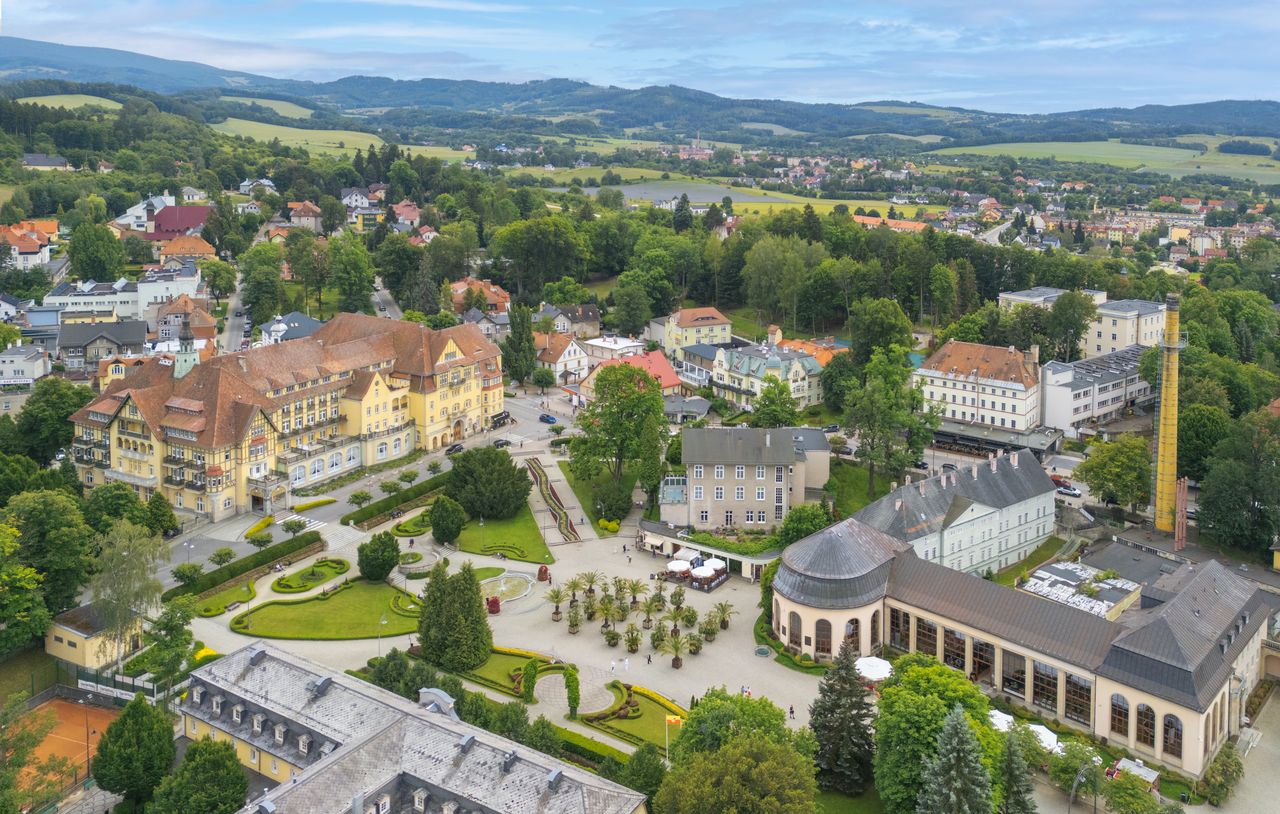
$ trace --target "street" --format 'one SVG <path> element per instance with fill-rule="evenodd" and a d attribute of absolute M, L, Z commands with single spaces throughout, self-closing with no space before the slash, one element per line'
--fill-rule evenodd
<path fill-rule="evenodd" d="M 995 227 L 979 234 L 978 239 L 991 245 L 1000 245 L 999 236 L 1008 228 L 1012 225 L 1012 221 L 1007 221 Z"/>
<path fill-rule="evenodd" d="M 372 294 L 372 298 L 376 314 L 394 319 L 401 319 L 404 314 L 392 295 L 383 286 L 380 278 L 375 278 L 374 290 Z"/>
<path fill-rule="evenodd" d="M 243 326 L 248 318 L 248 314 L 238 317 L 234 315 L 243 309 L 243 303 L 240 292 L 240 288 L 243 278 L 238 276 L 236 288 L 228 297 L 224 330 L 220 339 L 222 353 L 229 353 L 240 351 L 243 337 Z"/>

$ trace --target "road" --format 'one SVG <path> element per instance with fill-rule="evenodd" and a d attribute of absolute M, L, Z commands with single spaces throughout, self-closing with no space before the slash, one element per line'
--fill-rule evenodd
<path fill-rule="evenodd" d="M 222 352 L 227 353 L 235 352 L 241 350 L 242 332 L 247 316 L 238 317 L 234 314 L 243 310 L 243 303 L 241 298 L 240 289 L 242 278 L 238 278 L 236 289 L 228 298 L 227 313 L 224 330 L 220 339 Z"/>
<path fill-rule="evenodd" d="M 375 278 L 375 287 L 372 298 L 376 313 L 393 319 L 401 319 L 403 315 L 402 311 L 392 296 L 383 286 L 380 278 Z"/>
<path fill-rule="evenodd" d="M 999 236 L 1008 228 L 1012 225 L 1012 221 L 1007 221 L 995 227 L 979 234 L 978 239 L 991 245 L 1000 245 Z"/>

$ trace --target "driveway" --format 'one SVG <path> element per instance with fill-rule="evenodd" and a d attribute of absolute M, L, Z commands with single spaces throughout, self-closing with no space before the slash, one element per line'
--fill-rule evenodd
<path fill-rule="evenodd" d="M 1255 726 L 1256 733 L 1261 736 L 1243 758 L 1245 773 L 1235 793 L 1219 810 L 1228 814 L 1252 814 L 1276 810 L 1276 774 L 1280 766 L 1280 700 L 1274 690 L 1272 696 L 1264 708 Z"/>

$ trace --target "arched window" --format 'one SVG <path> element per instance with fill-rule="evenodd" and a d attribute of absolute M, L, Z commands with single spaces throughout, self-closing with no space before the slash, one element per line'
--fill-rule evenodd
<path fill-rule="evenodd" d="M 1136 742 L 1155 749 L 1155 713 L 1152 708 L 1144 704 L 1139 704 L 1136 713 Z"/>
<path fill-rule="evenodd" d="M 393 441 L 393 454 L 398 456 L 401 452 L 402 442 L 400 438 L 394 438 Z"/>
<path fill-rule="evenodd" d="M 330 471 L 331 471 L 341 468 L 342 462 L 342 453 L 338 452 L 334 452 L 329 456 L 328 467 Z"/>
<path fill-rule="evenodd" d="M 1127 738 L 1129 733 L 1129 705 L 1126 698 L 1119 694 L 1112 694 L 1111 699 L 1110 727 L 1112 732 L 1123 736 Z"/>
<path fill-rule="evenodd" d="M 1182 754 L 1183 740 L 1183 728 L 1180 720 L 1176 715 L 1166 714 L 1163 721 L 1163 751 L 1165 755 L 1180 758 Z"/>
<path fill-rule="evenodd" d="M 775 597 L 773 604 L 773 621 L 775 632 L 781 627 L 780 605 L 777 599 Z"/>
<path fill-rule="evenodd" d="M 816 653 L 821 654 L 830 655 L 832 651 L 832 630 L 831 623 L 825 619 L 821 619 L 816 622 L 815 635 L 815 649 Z"/>
<path fill-rule="evenodd" d="M 376 449 L 377 459 L 381 460 L 387 458 L 388 445 L 384 442 L 378 444 Z"/>
<path fill-rule="evenodd" d="M 801 620 L 799 614 L 793 611 L 789 614 L 788 627 L 789 644 L 796 647 L 801 646 Z"/>
<path fill-rule="evenodd" d="M 845 639 L 854 652 L 860 654 L 860 620 L 854 617 L 845 624 Z"/>
<path fill-rule="evenodd" d="M 870 626 L 870 648 L 873 652 L 880 646 L 880 610 L 875 610 L 872 615 Z"/>

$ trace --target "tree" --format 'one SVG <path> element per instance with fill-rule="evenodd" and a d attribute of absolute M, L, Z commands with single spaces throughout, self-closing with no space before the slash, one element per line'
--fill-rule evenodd
<path fill-rule="evenodd" d="M 362 577 L 371 582 L 383 582 L 398 564 L 400 554 L 399 545 L 395 537 L 389 531 L 375 534 L 369 541 L 358 546 L 357 552 L 358 568 Z"/>
<path fill-rule="evenodd" d="M 125 262 L 125 252 L 123 243 L 105 226 L 92 223 L 86 221 L 75 227 L 67 249 L 73 273 L 81 279 L 112 282 L 119 278 L 123 270 Z"/>
<path fill-rule="evenodd" d="M 914 345 L 911 322 L 899 304 L 894 300 L 882 298 L 853 301 L 849 311 L 848 330 L 852 341 L 850 349 L 851 360 L 858 368 L 867 364 L 876 350 L 886 351 L 894 345 L 909 349 Z"/>
<path fill-rule="evenodd" d="M 1122 435 L 1113 442 L 1098 442 L 1089 457 L 1074 469 L 1074 477 L 1087 484 L 1095 497 L 1124 505 L 1147 504 L 1151 482 L 1150 453 L 1146 439 L 1132 435 Z"/>
<path fill-rule="evenodd" d="M 346 207 L 336 197 L 328 195 L 321 195 L 317 203 L 321 210 L 321 228 L 327 234 L 331 234 L 339 229 L 346 223 L 347 217 Z"/>
<path fill-rule="evenodd" d="M 404 486 L 396 480 L 389 479 L 380 482 L 379 487 L 383 492 L 389 495 L 395 494 L 403 490 Z"/>
<path fill-rule="evenodd" d="M 179 565 L 172 569 L 172 576 L 180 585 L 187 586 L 195 582 L 203 574 L 203 565 L 199 563 L 185 563 Z"/>
<path fill-rule="evenodd" d="M 273 538 L 272 534 L 268 532 L 256 532 L 248 535 L 247 542 L 256 549 L 261 550 L 271 545 Z"/>
<path fill-rule="evenodd" d="M 514 516 L 525 506 L 532 484 L 526 471 L 517 466 L 508 451 L 491 447 L 481 447 L 465 451 L 453 457 L 452 472 L 445 490 L 447 495 L 459 503 L 471 518 L 507 519 Z"/>
<path fill-rule="evenodd" d="M 137 693 L 105 731 L 97 745 L 93 768 L 94 778 L 102 788 L 124 796 L 134 807 L 151 799 L 153 792 L 169 772 L 175 757 L 172 721 L 162 707 L 150 704 L 141 693 Z"/>
<path fill-rule="evenodd" d="M 633 336 L 640 334 L 651 319 L 653 314 L 650 296 L 642 285 L 633 283 L 618 286 L 612 293 L 613 309 L 608 315 L 610 327 L 622 334 Z"/>
<path fill-rule="evenodd" d="M 687 194 L 681 194 L 673 211 L 672 222 L 672 227 L 677 234 L 692 228 L 694 219 L 689 199 Z"/>
<path fill-rule="evenodd" d="M 156 789 L 152 806 L 147 810 L 156 814 L 184 814 L 195 811 L 205 814 L 233 814 L 244 806 L 248 786 L 246 776 L 237 758 L 234 745 L 228 741 L 213 741 L 206 737 L 189 745 L 182 762 L 173 773 L 165 777 Z"/>
<path fill-rule="evenodd" d="M 1073 790 L 1077 796 L 1098 793 L 1100 777 L 1096 767 L 1102 762 L 1098 752 L 1086 743 L 1075 741 L 1066 741 L 1060 750 L 1048 756 L 1049 776 L 1058 787 L 1070 794 Z"/>
<path fill-rule="evenodd" d="M 94 397 L 89 387 L 75 384 L 56 376 L 46 376 L 37 381 L 16 422 L 17 433 L 23 445 L 22 451 L 42 466 L 52 460 L 57 451 L 70 445 L 74 425 L 70 423 L 70 416 L 84 406 Z"/>
<path fill-rule="evenodd" d="M 736 736 L 717 751 L 696 753 L 687 760 L 674 761 L 654 798 L 655 808 L 665 814 L 705 814 L 709 812 L 734 812 L 738 814 L 812 814 L 816 809 L 816 786 L 811 762 L 790 745 L 769 740 L 753 738 L 746 734 Z"/>
<path fill-rule="evenodd" d="M 36 463 L 29 457 L 19 454 L 12 455 L 0 453 L 0 504 L 7 502 L 14 496 L 29 490 L 33 479 L 40 470 Z M 0 416 L 0 427 L 4 422 L 9 416 Z"/>
<path fill-rule="evenodd" d="M 1207 768 L 1203 780 L 1205 785 L 1207 798 L 1212 805 L 1219 806 L 1228 800 L 1244 774 L 1244 768 L 1238 750 L 1233 742 L 1227 741 Z"/>
<path fill-rule="evenodd" d="M 428 511 L 432 535 L 436 542 L 444 545 L 448 545 L 457 539 L 466 521 L 466 513 L 460 504 L 446 495 L 440 495 Z"/>
<path fill-rule="evenodd" d="M 810 723 L 817 745 L 814 761 L 817 768 L 819 785 L 825 789 L 834 789 L 850 795 L 860 794 L 873 783 L 873 772 L 875 743 L 871 725 L 874 715 L 865 684 L 855 665 L 857 655 L 847 640 L 841 647 L 831 669 L 822 677 L 818 696 L 810 705 Z"/>
<path fill-rule="evenodd" d="M 408 469 L 401 472 L 397 475 L 397 480 L 407 485 L 410 485 L 420 477 L 420 472 L 413 469 Z"/>
<path fill-rule="evenodd" d="M 543 290 L 543 301 L 555 306 L 567 306 L 588 303 L 591 299 L 591 293 L 587 288 L 572 277 L 565 276 L 556 281 L 547 283 Z"/>
<path fill-rule="evenodd" d="M 349 495 L 348 502 L 358 508 L 362 507 L 373 499 L 372 494 L 365 490 L 359 490 Z"/>
<path fill-rule="evenodd" d="M 56 614 L 76 606 L 81 588 L 88 582 L 92 560 L 90 552 L 95 532 L 84 522 L 78 503 L 64 492 L 44 490 L 18 494 L 9 500 L 4 522 L 21 530 L 19 540 L 19 558 L 22 563 L 35 569 L 43 578 L 42 584 L 44 600 L 50 614 Z"/>
<path fill-rule="evenodd" d="M 519 701 L 511 701 L 497 707 L 492 716 L 487 728 L 496 734 L 517 741 L 523 741 L 528 728 L 528 714 L 527 707 Z"/>
<path fill-rule="evenodd" d="M 791 393 L 789 384 L 772 375 L 764 376 L 762 389 L 752 401 L 752 411 L 749 426 L 756 428 L 792 427 L 801 423 L 795 400 Z"/>
<path fill-rule="evenodd" d="M 26 810 L 33 800 L 44 799 L 61 790 L 59 782 L 72 767 L 66 758 L 51 756 L 41 759 L 39 748 L 58 723 L 56 716 L 50 712 L 38 712 L 29 710 L 25 693 L 16 693 L 7 697 L 0 708 L 0 775 L 0 811 L 15 812 Z M 0 607 L 4 606 L 4 597 L 0 594 Z"/>
<path fill-rule="evenodd" d="M 543 367 L 538 367 L 532 372 L 531 383 L 540 389 L 540 394 L 545 394 L 546 388 L 555 386 L 556 382 L 555 376 L 551 369 Z"/>
<path fill-rule="evenodd" d="M 178 529 L 179 525 L 171 504 L 160 490 L 154 490 L 146 505 L 147 518 L 146 525 L 154 533 L 159 534 Z"/>
<path fill-rule="evenodd" d="M 283 284 L 277 271 L 266 269 L 255 269 L 243 273 L 242 300 L 253 323 L 259 325 L 267 323 L 277 314 L 288 310 Z"/>
<path fill-rule="evenodd" d="M 526 220 L 519 220 L 502 227 L 493 234 L 489 244 L 490 255 L 499 260 L 498 266 L 503 269 L 503 276 L 509 288 L 513 283 L 519 299 L 525 299 L 527 288 L 529 297 L 535 297 L 540 293 L 545 282 L 568 275 L 576 279 L 583 279 L 590 250 L 586 240 L 572 220 L 564 215 L 552 215 Z"/>
<path fill-rule="evenodd" d="M 982 761 L 981 747 L 970 726 L 964 707 L 957 704 L 947 716 L 937 741 L 936 753 L 923 774 L 923 787 L 918 799 L 917 810 L 921 814 L 932 814 L 945 811 L 951 814 L 989 814 L 992 809 L 992 792 L 988 772 Z"/>
<path fill-rule="evenodd" d="M 1108 810 L 1114 814 L 1159 814 L 1160 805 L 1156 797 L 1151 794 L 1148 782 L 1135 774 L 1123 772 L 1103 785 L 1102 792 Z"/>
<path fill-rule="evenodd" d="M 595 400 L 579 411 L 577 423 L 582 432 L 570 442 L 571 466 L 576 478 L 592 481 L 602 469 L 607 470 L 614 485 L 621 482 L 623 467 L 627 462 L 661 458 L 661 448 L 653 446 L 655 435 L 645 431 L 646 424 L 651 423 L 658 427 L 665 426 L 664 402 L 658 382 L 639 368 L 629 365 L 612 365 L 596 372 Z"/>
<path fill-rule="evenodd" d="M 571 720 L 576 719 L 578 708 L 580 704 L 580 681 L 576 669 L 572 668 L 566 670 L 564 676 L 567 700 L 566 702 L 569 709 L 569 717 Z"/>
<path fill-rule="evenodd" d="M 1280 504 L 1274 497 L 1280 493 L 1280 418 L 1270 416 L 1264 409 L 1241 418 L 1214 449 L 1212 460 L 1201 489 L 1199 523 L 1202 532 L 1218 543 L 1260 553 L 1267 551 L 1280 530 Z"/>
<path fill-rule="evenodd" d="M 291 537 L 295 537 L 305 531 L 308 523 L 302 519 L 295 518 L 287 520 L 281 523 L 282 530 Z"/>
<path fill-rule="evenodd" d="M 364 243 L 355 232 L 345 232 L 340 235 L 330 239 L 328 259 L 330 276 L 339 293 L 338 309 L 349 312 L 369 312 L 372 308 L 371 298 L 374 275 L 368 251 Z"/>
<path fill-rule="evenodd" d="M 777 547 L 781 549 L 822 529 L 831 524 L 831 517 L 820 504 L 804 503 L 792 507 L 787 513 L 777 535 Z"/>
<path fill-rule="evenodd" d="M 439 622 L 444 631 L 445 654 L 440 663 L 442 668 L 455 672 L 470 670 L 483 663 L 489 658 L 492 645 L 492 635 L 479 584 L 470 562 L 465 562 L 458 572 L 449 577 L 447 601 L 443 617 Z"/>
<path fill-rule="evenodd" d="M 656 745 L 645 742 L 628 758 L 617 780 L 629 788 L 642 793 L 651 801 L 658 792 L 667 773 L 666 766 Z"/>
<path fill-rule="evenodd" d="M 1053 346 L 1052 350 L 1054 358 L 1060 361 L 1069 362 L 1079 359 L 1081 354 L 1081 341 L 1087 334 L 1087 329 L 1096 316 L 1096 305 L 1091 296 L 1079 291 L 1067 291 L 1059 296 L 1049 309 L 1045 322 L 1046 333 Z"/>
<path fill-rule="evenodd" d="M 422 655 L 427 662 L 436 665 L 441 665 L 445 650 L 444 629 L 441 623 L 449 599 L 447 566 L 441 561 L 437 561 L 428 575 L 426 585 L 422 593 L 423 599 L 419 625 L 419 638 Z"/>
<path fill-rule="evenodd" d="M 202 276 L 216 300 L 223 299 L 235 290 L 237 275 L 236 269 L 224 261 L 213 259 L 206 259 L 198 263 Z"/>
<path fill-rule="evenodd" d="M 193 643 L 190 624 L 195 615 L 196 601 L 194 596 L 188 595 L 175 598 L 165 605 L 144 635 L 144 641 L 150 645 L 148 664 L 151 673 L 156 676 L 156 683 L 171 686 L 179 677 L 186 660 L 191 654 Z"/>
<path fill-rule="evenodd" d="M 509 311 L 510 333 L 501 343 L 504 370 L 508 377 L 522 385 L 533 373 L 537 366 L 537 351 L 532 333 L 532 310 L 525 306 L 517 305 Z"/>
<path fill-rule="evenodd" d="M 543 715 L 539 715 L 526 729 L 523 740 L 524 744 L 530 748 L 552 757 L 559 757 L 563 748 L 563 740 L 552 723 Z"/>
<path fill-rule="evenodd" d="M 18 557 L 19 535 L 17 530 L 9 525 L 0 525 L 0 656 L 28 643 L 34 637 L 43 635 L 52 618 L 40 589 L 42 577 L 36 570 L 22 563 Z"/>
<path fill-rule="evenodd" d="M 736 736 L 745 735 L 755 740 L 766 740 L 795 747 L 808 754 L 814 752 L 811 733 L 802 729 L 803 735 L 786 727 L 786 713 L 765 697 L 749 698 L 736 693 L 730 694 L 723 686 L 708 690 L 699 700 L 680 729 L 680 733 L 672 742 L 669 756 L 673 764 L 683 763 L 695 754 L 716 752 Z"/>
<path fill-rule="evenodd" d="M 875 350 L 865 369 L 866 379 L 863 387 L 850 392 L 847 397 L 848 408 L 845 420 L 846 427 L 857 436 L 856 458 L 868 468 L 868 497 L 874 497 L 877 468 L 886 473 L 898 472 L 917 459 L 940 422 L 938 414 L 926 408 L 921 388 L 912 382 L 910 361 L 905 347 L 894 345 L 887 350 Z"/>
<path fill-rule="evenodd" d="M 162 538 L 149 532 L 145 527 L 123 518 L 115 522 L 101 539 L 100 550 L 95 563 L 95 575 L 91 584 L 93 601 L 103 628 L 103 648 L 115 646 L 117 669 L 121 666 L 125 643 L 134 635 L 140 615 L 154 607 L 159 600 L 163 586 L 154 575 L 161 562 L 169 560 L 169 548 Z"/>
<path fill-rule="evenodd" d="M 1232 431 L 1232 421 L 1229 415 L 1219 407 L 1202 404 L 1191 404 L 1180 409 L 1178 419 L 1178 472 L 1199 483 L 1204 481 L 1212 461 L 1211 456 L 1216 445 Z"/>
<path fill-rule="evenodd" d="M 100 534 L 108 532 L 117 520 L 125 519 L 136 525 L 149 526 L 150 516 L 147 507 L 140 502 L 132 486 L 117 481 L 104 484 L 93 489 L 85 502 L 84 518 L 87 523 Z"/>
<path fill-rule="evenodd" d="M 1034 799 L 1032 782 L 1020 742 L 1014 729 L 1010 729 L 1005 735 L 999 762 L 996 770 L 997 784 L 1002 790 L 1002 798 L 997 810 L 997 814 L 1036 814 L 1037 808 Z"/>

